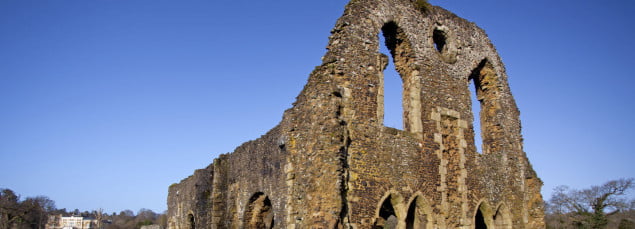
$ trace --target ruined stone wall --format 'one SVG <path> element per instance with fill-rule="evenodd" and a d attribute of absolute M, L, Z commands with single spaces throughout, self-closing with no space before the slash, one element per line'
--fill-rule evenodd
<path fill-rule="evenodd" d="M 286 111 L 280 124 L 259 139 L 245 143 L 232 153 L 218 157 L 210 167 L 171 187 L 168 199 L 170 227 L 176 229 L 191 228 L 189 215 L 193 215 L 196 228 L 343 228 L 372 228 L 376 227 L 419 228 L 544 228 L 541 189 L 542 184 L 531 167 L 523 151 L 518 110 L 511 94 L 503 64 L 485 33 L 474 24 L 438 7 L 420 7 L 410 0 L 352 0 L 332 31 L 322 64 L 313 71 L 293 107 Z M 385 55 L 391 55 L 403 82 L 403 131 L 384 126 L 383 73 L 390 59 Z M 480 120 L 474 120 L 469 87 L 471 81 L 475 86 L 476 96 L 480 104 Z M 476 152 L 474 121 L 481 123 L 482 152 Z M 392 53 L 384 54 L 379 52 L 380 45 L 385 45 Z M 385 36 L 385 44 L 380 44 L 379 36 Z"/>
<path fill-rule="evenodd" d="M 208 209 L 212 204 L 210 198 L 212 187 L 210 182 L 213 180 L 213 165 L 206 167 L 208 168 L 196 170 L 193 175 L 181 181 L 180 183 L 171 185 L 168 192 L 168 228 L 179 229 L 201 228 L 196 225 L 208 225 L 210 222 L 210 217 Z"/>

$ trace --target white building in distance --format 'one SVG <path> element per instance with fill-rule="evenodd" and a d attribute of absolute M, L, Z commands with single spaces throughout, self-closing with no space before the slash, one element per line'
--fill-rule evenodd
<path fill-rule="evenodd" d="M 97 229 L 98 221 L 95 219 L 82 217 L 80 216 L 76 216 L 64 217 L 59 215 L 57 216 L 51 216 L 46 226 L 46 229 Z"/>

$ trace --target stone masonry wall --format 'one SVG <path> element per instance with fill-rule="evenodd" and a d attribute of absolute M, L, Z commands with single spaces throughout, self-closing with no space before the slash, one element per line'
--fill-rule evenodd
<path fill-rule="evenodd" d="M 206 169 L 196 171 L 194 175 L 170 187 L 168 202 L 169 228 L 174 229 L 205 228 L 544 228 L 540 180 L 532 169 L 522 148 L 519 113 L 510 91 L 503 63 L 485 33 L 474 24 L 438 7 L 420 5 L 421 1 L 399 0 L 351 0 L 332 32 L 322 64 L 315 68 L 293 106 L 285 112 L 281 123 L 259 139 L 245 143 L 232 153 L 220 156 Z M 403 130 L 384 127 L 383 72 L 389 61 L 390 54 L 403 82 Z M 474 85 L 480 108 L 480 120 L 475 120 L 471 107 L 470 82 Z M 474 121 L 481 123 L 482 152 L 476 152 Z M 391 52 L 385 55 L 379 52 L 380 45 L 385 45 Z M 385 36 L 385 44 L 380 44 L 379 36 Z"/>
<path fill-rule="evenodd" d="M 196 170 L 193 175 L 183 180 L 178 184 L 174 184 L 169 187 L 168 197 L 168 228 L 192 228 L 196 227 L 196 224 L 204 225 L 209 224 L 209 220 L 210 218 L 208 209 L 211 205 L 210 196 L 212 188 L 210 183 L 213 179 L 212 166 L 209 166 L 208 168 Z"/>

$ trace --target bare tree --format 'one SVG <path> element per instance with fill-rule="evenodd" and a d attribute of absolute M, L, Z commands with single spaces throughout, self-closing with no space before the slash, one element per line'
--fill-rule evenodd
<path fill-rule="evenodd" d="M 97 221 L 97 228 L 99 229 L 103 229 L 102 220 L 103 222 L 103 210 L 104 209 L 100 208 L 96 211 L 95 212 L 95 216 L 97 217 L 95 217 Z"/>
<path fill-rule="evenodd" d="M 634 178 L 625 179 L 624 178 L 610 181 L 600 186 L 593 186 L 588 189 L 579 190 L 571 189 L 565 186 L 560 186 L 556 188 L 547 206 L 548 214 L 558 223 L 566 224 L 571 223 L 578 228 L 604 228 L 608 223 L 608 216 L 627 210 L 632 210 L 634 201 L 624 197 L 627 191 L 635 187 Z"/>
<path fill-rule="evenodd" d="M 135 219 L 137 226 L 139 227 L 143 225 L 149 225 L 154 224 L 155 220 L 156 222 L 157 214 L 155 213 L 149 209 L 148 209 L 143 208 L 139 210 Z"/>

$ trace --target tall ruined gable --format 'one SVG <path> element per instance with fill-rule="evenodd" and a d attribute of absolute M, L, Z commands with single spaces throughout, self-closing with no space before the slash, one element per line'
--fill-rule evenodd
<path fill-rule="evenodd" d="M 542 183 L 536 175 L 523 151 L 518 110 L 511 94 L 504 67 L 495 49 L 483 31 L 475 25 L 443 9 L 409 0 L 352 0 L 332 31 L 323 63 L 313 71 L 293 107 L 286 111 L 280 124 L 260 138 L 243 144 L 232 153 L 220 156 L 209 167 L 170 187 L 168 201 L 169 229 L 208 228 L 468 228 L 544 228 L 542 198 L 540 194 Z M 386 45 L 403 82 L 403 131 L 383 125 L 384 107 L 384 72 L 390 58 L 379 52 L 380 45 Z M 469 83 L 475 85 L 476 97 L 480 104 L 480 120 L 473 120 Z M 474 121 L 481 123 L 482 152 L 476 152 Z M 379 36 L 385 36 L 385 44 L 380 44 Z"/>

